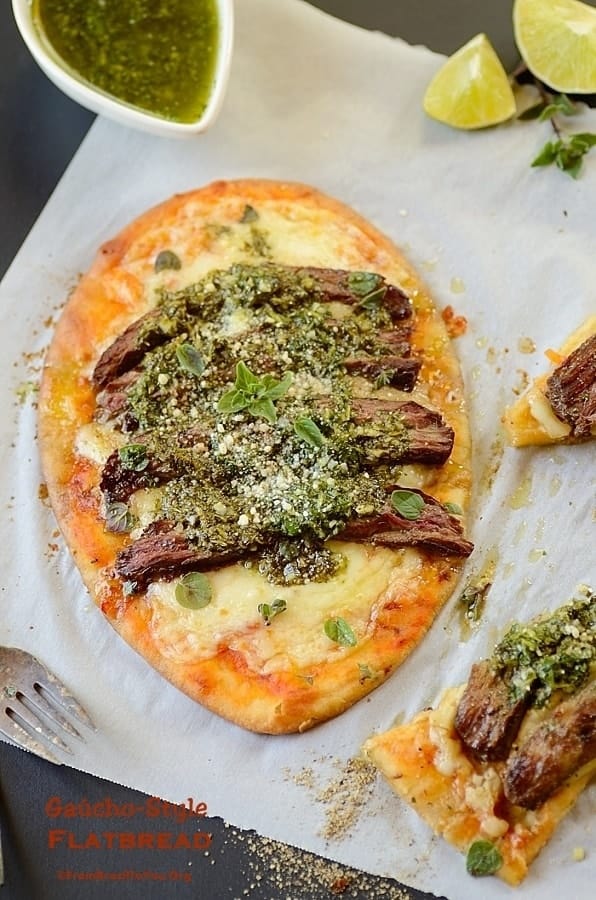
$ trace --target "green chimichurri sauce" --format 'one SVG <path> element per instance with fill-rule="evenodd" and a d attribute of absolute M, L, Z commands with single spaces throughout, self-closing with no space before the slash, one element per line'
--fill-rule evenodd
<path fill-rule="evenodd" d="M 352 382 L 342 361 L 348 356 L 363 351 L 373 356 L 385 350 L 376 333 L 391 324 L 388 313 L 376 305 L 356 307 L 346 318 L 331 317 L 329 305 L 320 301 L 317 285 L 310 276 L 265 263 L 257 266 L 237 264 L 226 270 L 212 271 L 200 281 L 177 292 L 160 294 L 157 311 L 137 337 L 137 344 L 151 343 L 151 329 L 166 339 L 145 354 L 134 383 L 127 389 L 125 424 L 130 445 L 120 450 L 121 460 L 139 472 L 150 459 L 159 460 L 170 476 L 161 489 L 159 515 L 183 532 L 188 542 L 210 552 L 243 547 L 268 581 L 287 584 L 327 580 L 344 564 L 341 555 L 323 545 L 339 533 L 351 517 L 371 515 L 387 504 L 386 485 L 398 481 L 400 452 L 407 448 L 409 436 L 399 413 L 384 415 L 381 421 L 358 422 L 351 418 Z M 124 504 L 113 504 L 118 531 L 130 527 Z M 237 227 L 249 230 L 255 225 L 249 220 Z"/>
<path fill-rule="evenodd" d="M 162 118 L 183 123 L 195 122 L 205 110 L 212 88 L 218 45 L 218 22 L 215 0 L 122 0 L 33 0 L 33 13 L 36 26 L 62 60 L 81 78 L 120 100 Z"/>
<path fill-rule="evenodd" d="M 493 668 L 509 681 L 512 702 L 527 696 L 532 705 L 539 708 L 546 704 L 554 692 L 572 693 L 579 689 L 591 676 L 596 662 L 596 594 L 589 592 L 554 611 L 551 615 L 542 617 L 527 624 L 515 623 L 496 647 L 492 659 Z"/>

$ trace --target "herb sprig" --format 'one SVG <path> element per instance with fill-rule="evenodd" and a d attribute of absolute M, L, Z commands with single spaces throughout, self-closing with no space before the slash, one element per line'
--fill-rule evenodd
<path fill-rule="evenodd" d="M 565 94 L 550 95 L 541 83 L 535 82 L 542 96 L 541 101 L 523 112 L 518 118 L 524 120 L 549 121 L 556 136 L 556 140 L 546 142 L 532 162 L 532 167 L 542 167 L 554 164 L 562 171 L 576 179 L 581 171 L 584 157 L 596 143 L 596 134 L 587 132 L 564 134 L 556 116 L 571 117 L 577 115 L 579 111 L 578 105 Z"/>
<path fill-rule="evenodd" d="M 225 414 L 230 414 L 244 410 L 256 417 L 262 417 L 273 424 L 277 419 L 277 412 L 274 402 L 284 396 L 289 389 L 292 379 L 292 373 L 286 372 L 280 381 L 269 374 L 261 376 L 255 374 L 240 360 L 236 366 L 236 374 L 234 387 L 223 394 L 218 403 L 218 411 Z"/>
<path fill-rule="evenodd" d="M 268 627 L 271 623 L 272 619 L 283 612 L 287 609 L 287 602 L 282 598 L 275 598 L 270 604 L 266 603 L 262 603 L 258 604 L 257 610 Z"/>

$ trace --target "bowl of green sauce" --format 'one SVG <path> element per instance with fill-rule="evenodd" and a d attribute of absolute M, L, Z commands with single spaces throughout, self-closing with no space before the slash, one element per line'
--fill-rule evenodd
<path fill-rule="evenodd" d="M 72 99 L 91 110 L 119 122 L 151 133 L 174 137 L 189 136 L 205 131 L 214 121 L 222 105 L 231 63 L 233 39 L 233 0 L 34 0 L 11 0 L 15 21 L 23 39 L 33 57 L 51 81 Z"/>

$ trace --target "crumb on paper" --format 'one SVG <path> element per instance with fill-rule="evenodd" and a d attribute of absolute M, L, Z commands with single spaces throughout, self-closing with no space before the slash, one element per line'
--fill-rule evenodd
<path fill-rule="evenodd" d="M 313 789 L 317 786 L 313 769 L 309 767 L 305 767 L 297 773 L 293 774 L 291 777 L 296 785 L 305 787 L 311 789 Z"/>
<path fill-rule="evenodd" d="M 319 833 L 327 840 L 340 840 L 346 837 L 357 822 L 372 792 L 376 780 L 377 770 L 371 763 L 360 757 L 353 757 L 346 760 L 337 759 L 333 761 L 333 767 L 336 773 L 330 780 L 322 784 L 311 767 L 306 767 L 297 772 L 285 769 L 286 777 L 297 785 L 307 788 L 311 793 L 312 799 L 324 808 L 325 821 Z"/>
<path fill-rule="evenodd" d="M 229 834 L 220 850 L 222 857 L 225 858 L 226 846 L 232 843 L 243 845 L 246 851 L 246 862 L 242 873 L 247 881 L 240 894 L 235 894 L 231 900 L 242 900 L 257 891 L 260 897 L 267 890 L 269 896 L 278 900 L 295 900 L 299 897 L 311 897 L 315 900 L 332 900 L 337 897 L 347 900 L 364 896 L 373 897 L 377 900 L 413 900 L 409 890 L 391 879 L 374 876 L 290 845 L 250 832 L 245 832 L 225 823 Z"/>
<path fill-rule="evenodd" d="M 490 365 L 496 364 L 498 357 L 498 353 L 495 347 L 488 347 L 486 355 L 486 362 Z"/>
<path fill-rule="evenodd" d="M 31 381 L 25 381 L 18 385 L 15 391 L 17 403 L 20 405 L 24 405 L 29 400 L 35 398 L 39 388 L 38 383 Z"/>
<path fill-rule="evenodd" d="M 531 338 L 526 336 L 521 336 L 518 341 L 518 348 L 521 353 L 526 354 L 533 354 L 536 350 L 536 344 Z"/>
<path fill-rule="evenodd" d="M 519 383 L 512 388 L 513 393 L 518 396 L 525 392 L 529 386 L 530 380 L 528 372 L 522 369 L 517 369 L 517 373 L 519 377 Z"/>
<path fill-rule="evenodd" d="M 572 859 L 577 862 L 580 862 L 584 860 L 586 855 L 586 852 L 584 848 L 578 846 L 573 849 L 572 854 Z"/>
<path fill-rule="evenodd" d="M 326 806 L 326 821 L 321 833 L 326 839 L 340 839 L 346 836 L 356 822 L 363 807 L 369 797 L 376 779 L 377 770 L 371 763 L 360 758 L 350 758 L 339 770 L 337 777 L 318 793 L 317 799 Z"/>
<path fill-rule="evenodd" d="M 465 282 L 459 277 L 455 276 L 451 278 L 450 285 L 450 292 L 457 294 L 464 293 L 466 289 Z"/>
<path fill-rule="evenodd" d="M 500 469 L 504 454 L 504 443 L 503 439 L 499 434 L 491 444 L 489 456 L 479 478 L 479 491 L 486 494 L 492 490 L 496 477 Z"/>
<path fill-rule="evenodd" d="M 461 315 L 456 315 L 451 305 L 447 305 L 442 311 L 442 318 L 446 326 L 449 336 L 453 338 L 458 337 L 466 333 L 468 323 L 466 318 Z"/>

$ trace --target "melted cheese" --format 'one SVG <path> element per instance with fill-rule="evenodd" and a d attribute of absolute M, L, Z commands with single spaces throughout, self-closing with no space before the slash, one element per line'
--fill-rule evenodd
<path fill-rule="evenodd" d="M 446 776 L 452 776 L 457 770 L 471 771 L 471 765 L 464 754 L 454 726 L 456 712 L 459 701 L 463 693 L 464 687 L 462 687 L 448 689 L 443 696 L 439 705 L 428 713 L 430 739 L 436 748 L 434 764 L 438 772 Z"/>
<path fill-rule="evenodd" d="M 337 219 L 335 215 L 323 210 L 308 210 L 299 206 L 298 215 L 290 204 L 287 209 L 271 208 L 265 202 L 259 206 L 259 217 L 254 224 L 265 239 L 272 259 L 288 265 L 310 265 L 337 268 L 363 268 L 363 244 L 366 240 L 361 230 Z M 188 232 L 182 232 L 178 242 L 175 228 L 170 236 L 170 248 L 179 254 L 184 263 L 182 270 L 162 272 L 143 278 L 149 297 L 165 286 L 172 290 L 179 289 L 200 279 L 213 269 L 224 269 L 237 262 L 260 263 L 265 260 L 250 247 L 251 233 L 250 226 L 239 224 L 236 205 L 229 212 L 228 230 L 223 230 L 211 240 L 206 239 L 198 254 L 195 247 L 186 249 L 183 238 Z M 397 272 L 394 266 L 393 279 L 396 284 L 405 273 Z M 225 211 L 220 207 L 217 218 L 222 224 L 225 220 Z M 372 240 L 369 247 L 371 256 L 379 256 Z M 136 261 L 128 260 L 131 270 L 135 269 Z M 388 261 L 384 259 L 377 262 L 377 267 Z M 146 261 L 141 258 L 139 266 Z"/>
<path fill-rule="evenodd" d="M 493 766 L 484 766 L 481 771 L 475 771 L 474 767 L 464 752 L 461 742 L 455 730 L 455 719 L 457 707 L 466 686 L 446 690 L 437 708 L 428 711 L 428 729 L 429 739 L 436 748 L 436 752 L 433 761 L 436 770 L 442 775 L 454 779 L 454 783 L 460 784 L 463 792 L 462 801 L 479 818 L 481 834 L 488 839 L 495 839 L 506 833 L 509 827 L 508 822 L 494 813 L 502 794 L 501 778 Z"/>
<path fill-rule="evenodd" d="M 548 436 L 554 440 L 559 440 L 568 436 L 571 432 L 571 426 L 558 418 L 555 414 L 549 401 L 540 389 L 535 385 L 528 391 L 527 400 L 531 415 L 538 424 L 545 431 Z"/>
<path fill-rule="evenodd" d="M 557 417 L 545 394 L 548 375 L 544 374 L 537 377 L 517 401 L 505 410 L 503 421 L 509 442 L 514 446 L 539 445 L 565 441 L 571 435 L 571 426 Z M 596 332 L 596 315 L 589 317 L 563 342 L 556 355 L 563 360 Z M 596 427 L 592 426 L 591 432 L 596 437 Z"/>
<path fill-rule="evenodd" d="M 138 524 L 131 536 L 134 539 L 140 536 L 144 529 L 159 516 L 161 503 L 160 502 L 163 491 L 161 488 L 147 488 L 136 491 L 132 494 L 129 501 L 129 509 Z"/>
<path fill-rule="evenodd" d="M 80 427 L 77 433 L 75 448 L 77 453 L 99 466 L 103 466 L 113 451 L 126 443 L 126 437 L 106 424 L 91 422 Z"/>
<path fill-rule="evenodd" d="M 151 630 L 164 655 L 184 663 L 216 655 L 220 644 L 242 652 L 252 670 L 264 673 L 314 666 L 351 651 L 329 639 L 324 632 L 324 623 L 328 618 L 341 617 L 349 624 L 360 644 L 373 629 L 376 609 L 382 602 L 389 587 L 395 592 L 396 552 L 370 546 L 349 544 L 341 547 L 347 562 L 339 575 L 329 581 L 295 586 L 270 585 L 256 570 L 234 565 L 208 574 L 214 592 L 210 604 L 200 610 L 185 610 L 175 600 L 175 583 L 157 582 L 150 586 L 148 596 L 152 611 Z M 399 569 L 399 578 L 409 585 L 421 566 L 416 554 L 405 551 L 401 555 L 404 564 Z M 271 604 L 277 597 L 285 600 L 288 607 L 267 626 L 257 609 L 260 603 Z"/>

